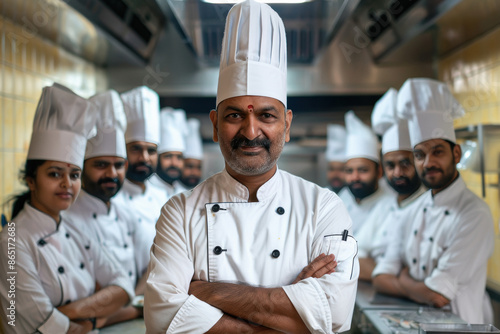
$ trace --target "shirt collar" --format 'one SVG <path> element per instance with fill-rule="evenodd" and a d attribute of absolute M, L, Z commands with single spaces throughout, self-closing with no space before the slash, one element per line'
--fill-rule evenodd
<path fill-rule="evenodd" d="M 96 197 L 91 195 L 84 190 L 82 189 L 78 198 L 77 201 L 82 201 L 82 203 L 89 204 L 89 207 L 91 207 L 94 213 L 101 215 L 107 215 L 109 212 L 107 205 L 100 199 Z"/>
<path fill-rule="evenodd" d="M 466 188 L 465 183 L 459 174 L 458 176 L 449 186 L 432 197 L 434 205 L 439 206 L 452 206 L 456 205 L 458 199 L 463 193 Z"/>
<path fill-rule="evenodd" d="M 225 189 L 224 190 L 234 196 L 244 201 L 248 201 L 249 195 L 248 188 L 235 179 L 224 169 L 221 174 L 221 175 Z M 263 202 L 272 197 L 276 194 L 278 190 L 281 186 L 281 172 L 277 167 L 275 174 L 267 181 L 257 190 L 257 198 L 259 202 Z"/>
<path fill-rule="evenodd" d="M 399 208 L 403 208 L 409 205 L 415 200 L 423 194 L 428 190 L 422 183 L 419 188 L 412 194 L 407 198 L 401 201 L 400 205 L 399 203 Z"/>
<path fill-rule="evenodd" d="M 53 218 L 39 210 L 27 203 L 26 202 L 23 209 L 26 214 L 29 221 L 33 222 L 35 226 L 36 232 L 42 236 L 46 236 L 57 232 L 59 227 L 57 223 Z"/>

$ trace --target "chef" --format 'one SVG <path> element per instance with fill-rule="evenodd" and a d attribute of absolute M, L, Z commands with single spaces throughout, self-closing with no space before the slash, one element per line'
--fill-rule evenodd
<path fill-rule="evenodd" d="M 90 99 L 96 106 L 98 110 L 97 127 L 97 135 L 88 141 L 85 154 L 84 167 L 82 173 L 82 191 L 73 205 L 63 215 L 66 222 L 81 233 L 91 237 L 110 253 L 125 272 L 139 295 L 144 293 L 145 281 L 141 284 L 137 284 L 145 272 L 149 261 L 149 247 L 143 247 L 145 235 L 143 229 L 139 228 L 134 215 L 127 206 L 119 207 L 112 200 L 123 184 L 127 167 L 125 138 L 126 118 L 119 94 L 115 90 L 110 90 L 94 96 Z M 142 315 L 142 310 L 129 305 L 116 314 L 108 322 L 119 320 L 123 321 Z"/>
<path fill-rule="evenodd" d="M 9 280 L 3 279 L 0 285 L 0 294 L 3 312 L 0 312 L 5 333 L 85 333 L 103 326 L 108 316 L 115 312 L 135 296 L 129 279 L 116 263 L 101 250 L 100 245 L 67 225 L 60 213 L 70 207 L 80 192 L 80 175 L 87 139 L 95 133 L 96 111 L 89 101 L 78 96 L 65 87 L 55 84 L 44 88 L 35 115 L 31 140 L 23 177 L 29 190 L 14 202 L 13 218 L 1 232 L 1 246 L 0 267 Z"/>
<path fill-rule="evenodd" d="M 344 169 L 344 173 L 347 187 L 342 190 L 339 195 L 343 201 L 353 221 L 353 234 L 357 239 L 357 234 L 374 210 L 375 206 L 381 203 L 387 206 L 391 195 L 378 185 L 382 175 L 382 169 L 380 163 L 380 159 L 378 139 L 371 129 L 356 116 L 352 110 L 345 114 L 345 121 L 347 133 L 346 150 L 346 161 Z"/>
<path fill-rule="evenodd" d="M 187 120 L 188 134 L 185 138 L 186 144 L 186 149 L 184 153 L 184 165 L 182 171 L 181 182 L 187 189 L 191 189 L 200 183 L 202 175 L 203 151 L 203 145 L 200 130 L 200 121 L 194 117 Z"/>
<path fill-rule="evenodd" d="M 360 279 L 370 281 L 372 272 L 376 264 L 384 257 L 387 246 L 399 229 L 407 210 L 413 205 L 418 205 L 418 200 L 427 189 L 422 185 L 414 167 L 412 147 L 410 141 L 407 121 L 397 117 L 397 91 L 391 87 L 375 105 L 371 117 L 373 131 L 382 137 L 382 164 L 388 184 L 398 193 L 389 203 L 389 208 L 383 206 L 383 211 L 372 214 L 358 235 L 360 270 Z"/>
<path fill-rule="evenodd" d="M 161 128 L 160 143 L 158 149 L 158 154 L 157 175 L 151 179 L 153 184 L 166 193 L 168 198 L 183 191 L 187 190 L 180 181 L 184 164 L 184 159 L 183 154 L 186 148 L 185 138 L 188 133 L 187 123 L 185 111 L 181 109 L 175 109 L 167 107 L 160 110 L 160 130 Z"/>
<path fill-rule="evenodd" d="M 342 202 L 333 192 L 278 169 L 276 164 L 284 145 L 288 140 L 293 111 L 286 109 L 286 38 L 282 20 L 268 5 L 248 0 L 235 5 L 228 14 L 223 42 L 216 109 L 210 112 L 214 141 L 218 142 L 225 160 L 225 169 L 191 190 L 172 197 L 164 207 L 157 225 L 157 236 L 152 249 L 145 299 L 145 321 L 148 333 L 205 332 L 210 331 L 228 333 L 259 331 L 330 333 L 349 329 L 354 305 L 359 267 L 356 242 L 351 235 L 351 220 Z"/>
<path fill-rule="evenodd" d="M 153 176 L 156 169 L 158 158 L 157 150 L 160 138 L 159 117 L 159 98 L 157 93 L 145 86 L 141 86 L 121 94 L 127 121 L 125 136 L 128 164 L 126 175 L 122 188 L 113 200 L 119 207 L 126 207 L 131 209 L 136 217 L 137 228 L 142 229 L 148 236 L 143 246 L 150 249 L 155 235 L 155 225 L 160 213 L 160 209 L 168 199 L 167 194 L 153 185 L 149 179 Z"/>
<path fill-rule="evenodd" d="M 345 155 L 346 133 L 345 129 L 343 126 L 335 124 L 329 124 L 327 127 L 327 138 L 326 159 L 328 163 L 327 170 L 328 187 L 337 194 L 344 188 L 345 184 L 344 169 Z"/>
<path fill-rule="evenodd" d="M 450 304 L 453 312 L 469 323 L 489 323 L 493 320 L 491 305 L 485 291 L 487 271 L 487 261 L 493 252 L 494 242 L 493 220 L 488 206 L 467 188 L 456 167 L 461 157 L 461 148 L 457 145 L 452 119 L 463 116 L 464 112 L 445 84 L 431 79 L 417 78 L 406 80 L 398 94 L 398 112 L 401 117 L 408 120 L 411 144 L 413 146 L 416 170 L 424 185 L 431 189 L 422 196 L 421 204 L 413 207 L 406 215 L 408 222 L 403 226 L 401 248 L 395 251 L 387 250 L 387 255 L 374 270 L 374 284 L 379 291 L 407 297 L 418 302 L 440 307 Z"/>

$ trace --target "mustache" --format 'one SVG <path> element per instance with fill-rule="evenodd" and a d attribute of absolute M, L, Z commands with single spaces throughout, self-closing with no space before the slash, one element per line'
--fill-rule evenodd
<path fill-rule="evenodd" d="M 242 146 L 251 147 L 264 147 L 268 152 L 270 149 L 270 145 L 271 143 L 269 139 L 265 137 L 263 138 L 256 138 L 252 140 L 250 140 L 245 137 L 241 135 L 237 135 L 231 140 L 230 144 L 233 150 L 235 150 Z"/>
<path fill-rule="evenodd" d="M 138 167 L 146 166 L 147 167 L 150 169 L 152 169 L 152 165 L 148 164 L 144 162 L 139 162 L 137 163 L 136 163 L 130 166 L 129 168 L 134 170 Z"/>
<path fill-rule="evenodd" d="M 98 181 L 98 184 L 101 185 L 105 183 L 111 183 L 111 182 L 116 184 L 120 183 L 119 182 L 118 178 L 103 178 Z"/>
<path fill-rule="evenodd" d="M 422 173 L 422 177 L 425 177 L 427 173 L 431 171 L 435 171 L 443 173 L 445 172 L 441 169 L 436 167 L 431 167 L 429 168 L 425 168 Z"/>
<path fill-rule="evenodd" d="M 392 180 L 392 182 L 402 181 L 406 181 L 408 184 L 410 181 L 411 180 L 407 177 L 393 177 Z"/>

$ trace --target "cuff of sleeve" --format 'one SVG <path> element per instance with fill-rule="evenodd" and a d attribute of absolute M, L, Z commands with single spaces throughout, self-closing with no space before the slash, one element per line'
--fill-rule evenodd
<path fill-rule="evenodd" d="M 197 299 L 194 295 L 190 295 L 176 314 L 167 331 L 167 334 L 174 333 L 204 333 L 210 330 L 220 319 L 223 315 L 223 312 L 219 309 L 212 306 L 207 303 Z"/>
<path fill-rule="evenodd" d="M 314 279 L 309 278 L 292 285 L 283 286 L 283 289 L 287 295 L 296 310 L 305 324 L 312 333 L 331 333 L 332 322 L 329 304 L 321 287 Z"/>
<path fill-rule="evenodd" d="M 377 264 L 374 269 L 371 276 L 372 278 L 377 276 L 378 275 L 383 274 L 398 275 L 401 270 L 401 263 L 397 263 L 387 262 L 382 261 L 378 263 Z"/>
<path fill-rule="evenodd" d="M 131 281 L 128 277 L 122 276 L 124 277 L 118 277 L 108 284 L 118 286 L 125 290 L 129 297 L 129 302 L 126 304 L 129 305 L 131 304 L 135 296 L 135 291 Z"/>
<path fill-rule="evenodd" d="M 436 269 L 432 272 L 432 276 L 428 277 L 424 281 L 425 285 L 430 289 L 441 294 L 447 298 L 447 299 L 452 300 L 455 298 L 458 288 L 458 284 L 455 278 L 448 274 Z"/>
<path fill-rule="evenodd" d="M 51 314 L 45 321 L 42 325 L 37 328 L 37 331 L 43 334 L 48 333 L 46 334 L 53 333 L 66 333 L 68 330 L 70 325 L 70 321 L 68 317 L 59 311 L 55 307 Z"/>

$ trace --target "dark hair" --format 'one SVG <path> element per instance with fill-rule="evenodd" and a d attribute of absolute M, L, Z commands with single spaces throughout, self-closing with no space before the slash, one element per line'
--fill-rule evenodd
<path fill-rule="evenodd" d="M 453 143 L 452 141 L 448 140 L 445 139 L 445 141 L 449 143 L 452 153 L 454 149 L 454 147 L 458 144 Z"/>
<path fill-rule="evenodd" d="M 20 179 L 27 185 L 26 179 L 31 178 L 36 179 L 36 172 L 39 166 L 40 166 L 46 162 L 46 160 L 27 160 L 25 164 L 25 169 L 20 171 Z M 11 221 L 15 218 L 23 208 L 26 202 L 30 200 L 31 196 L 31 192 L 28 188 L 28 190 L 18 195 L 15 195 L 7 201 L 13 201 L 12 210 Z"/>

